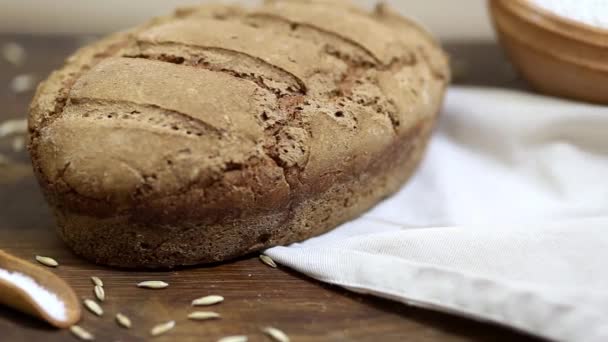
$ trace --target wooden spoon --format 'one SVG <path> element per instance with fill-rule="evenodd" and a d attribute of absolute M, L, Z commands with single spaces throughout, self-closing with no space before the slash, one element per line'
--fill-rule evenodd
<path fill-rule="evenodd" d="M 23 290 L 17 286 L 5 280 L 0 279 L 0 304 L 4 304 L 25 313 L 43 320 L 58 328 L 66 328 L 71 326 L 80 320 L 81 314 L 80 304 L 76 295 L 70 286 L 64 281 L 54 274 L 43 268 L 18 258 L 0 250 L 0 268 L 10 272 L 18 272 L 31 278 L 42 287 L 55 294 L 65 304 L 66 316 L 65 320 L 59 320 L 53 317 L 31 297 Z"/>

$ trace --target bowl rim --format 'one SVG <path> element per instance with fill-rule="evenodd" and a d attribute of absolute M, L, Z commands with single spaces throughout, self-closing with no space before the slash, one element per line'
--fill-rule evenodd
<path fill-rule="evenodd" d="M 588 42 L 577 40 L 576 36 L 569 36 L 560 30 L 545 29 L 545 26 L 540 24 L 538 20 L 530 19 L 528 14 L 525 16 L 520 15 L 511 8 L 506 8 L 505 3 L 512 4 L 520 0 L 490 0 L 489 5 L 490 12 L 495 29 L 498 35 L 507 38 L 521 46 L 522 46 L 546 57 L 564 63 L 571 64 L 583 69 L 602 73 L 608 75 L 608 64 L 601 60 L 576 58 L 567 54 L 561 54 L 553 52 L 552 50 L 543 48 L 543 44 L 535 44 L 531 43 L 523 36 L 515 35 L 505 29 L 500 18 L 506 16 L 531 25 L 537 30 L 542 30 L 566 40 L 571 40 L 573 44 L 578 44 L 589 45 L 594 49 L 608 49 L 608 45 L 588 44 Z M 542 23 L 547 22 L 543 18 Z M 516 10 L 522 10 L 521 8 Z"/>
<path fill-rule="evenodd" d="M 541 55 L 545 57 L 561 63 L 566 63 L 575 67 L 586 70 L 591 72 L 604 74 L 608 77 L 608 66 L 600 65 L 596 63 L 580 63 L 580 61 L 571 58 L 567 58 L 562 55 L 556 54 L 529 43 L 512 35 L 507 34 L 502 31 L 501 30 L 501 34 L 505 35 L 507 39 L 509 39 L 518 44 L 529 50 Z"/>
<path fill-rule="evenodd" d="M 492 2 L 499 2 L 504 8 L 514 12 L 521 19 L 565 37 L 585 42 L 589 44 L 604 48 L 608 48 L 608 28 L 602 28 L 590 25 L 567 17 L 561 16 L 542 7 L 535 4 L 530 0 L 489 0 Z M 534 20 L 537 15 L 546 20 Z"/>

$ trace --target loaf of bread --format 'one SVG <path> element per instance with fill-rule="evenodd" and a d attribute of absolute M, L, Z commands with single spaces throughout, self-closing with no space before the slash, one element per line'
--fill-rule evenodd
<path fill-rule="evenodd" d="M 343 0 L 269 0 L 255 10 L 218 4 L 179 9 L 171 16 L 158 18 L 127 32 L 115 34 L 77 52 L 40 86 L 31 107 L 29 122 L 31 137 L 29 148 L 36 175 L 56 218 L 60 236 L 75 252 L 97 263 L 121 267 L 164 268 L 221 261 L 274 246 L 300 241 L 325 232 L 361 214 L 400 188 L 417 167 L 433 128 L 449 78 L 447 59 L 439 46 L 423 29 L 382 5 L 369 13 Z"/>

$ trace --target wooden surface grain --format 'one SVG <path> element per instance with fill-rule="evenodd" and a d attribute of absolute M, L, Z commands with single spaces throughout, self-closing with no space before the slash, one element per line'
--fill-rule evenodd
<path fill-rule="evenodd" d="M 55 235 L 54 222 L 33 178 L 26 153 L 11 151 L 11 138 L 0 138 L 0 153 L 12 159 L 9 165 L 0 166 L 0 248 L 28 260 L 38 254 L 55 258 L 62 264 L 53 271 L 67 281 L 81 298 L 94 298 L 90 276 L 96 275 L 104 280 L 107 299 L 102 305 L 105 311 L 104 317 L 97 317 L 85 311 L 81 325 L 93 333 L 98 341 L 143 341 L 151 339 L 149 331 L 155 324 L 174 319 L 177 323 L 175 330 L 153 340 L 164 341 L 214 341 L 223 336 L 239 334 L 249 335 L 251 341 L 269 341 L 258 329 L 269 325 L 282 329 L 295 341 L 531 341 L 534 339 L 505 329 L 366 296 L 349 293 L 342 289 L 322 284 L 283 268 L 273 269 L 264 265 L 254 256 L 223 264 L 204 267 L 185 268 L 169 272 L 133 272 L 100 267 L 89 263 L 72 254 Z M 61 64 L 64 58 L 79 45 L 88 40 L 77 37 L 33 37 L 13 35 L 0 35 L 0 44 L 10 41 L 18 42 L 26 48 L 28 59 L 24 66 L 17 68 L 0 60 L 0 122 L 10 118 L 25 117 L 32 93 L 13 94 L 8 87 L 11 79 L 19 74 L 30 73 L 42 78 Z M 459 75 L 461 81 L 487 85 L 516 85 L 517 81 L 502 62 L 502 56 L 493 44 L 456 44 L 448 47 L 464 65 L 467 76 Z M 26 316 L 0 306 L 0 341 L 56 341 L 75 340 L 67 330 L 55 330 Z M 194 298 L 217 293 L 225 297 L 225 302 L 209 309 L 222 314 L 222 320 L 205 322 L 187 321 L 186 316 L 192 309 L 189 304 Z M 164 290 L 137 289 L 136 284 L 145 280 L 162 280 L 171 284 Z M 129 330 L 119 327 L 114 320 L 114 315 L 120 311 L 132 319 L 133 327 Z M 498 76 L 488 77 L 491 72 Z"/>

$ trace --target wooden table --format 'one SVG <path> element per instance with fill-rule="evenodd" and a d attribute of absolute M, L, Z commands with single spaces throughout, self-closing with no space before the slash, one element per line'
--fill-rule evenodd
<path fill-rule="evenodd" d="M 267 341 L 258 328 L 269 325 L 283 329 L 295 341 L 531 341 L 534 339 L 505 329 L 366 296 L 349 293 L 340 288 L 322 284 L 284 268 L 272 269 L 260 263 L 255 256 L 215 266 L 181 269 L 169 272 L 129 272 L 96 266 L 77 257 L 66 248 L 54 233 L 54 222 L 33 178 L 26 152 L 13 152 L 10 147 L 11 138 L 0 139 L 0 153 L 10 157 L 14 163 L 0 167 L 0 248 L 30 261 L 37 254 L 57 258 L 61 265 L 53 271 L 66 280 L 82 298 L 93 296 L 90 276 L 96 275 L 104 279 L 107 299 L 103 306 L 106 313 L 101 319 L 85 311 L 81 325 L 94 333 L 98 341 L 143 341 L 149 339 L 148 331 L 153 325 L 169 320 L 177 320 L 176 330 L 154 339 L 160 341 L 213 341 L 225 335 L 246 334 L 253 341 Z M 25 116 L 32 93 L 16 95 L 9 90 L 8 83 L 17 74 L 30 73 L 43 77 L 60 65 L 65 57 L 86 39 L 75 37 L 36 37 L 13 35 L 0 35 L 0 44 L 10 41 L 18 42 L 26 48 L 28 59 L 24 66 L 17 68 L 0 59 L 0 121 Z M 452 44 L 447 48 L 469 63 L 467 76 L 458 75 L 461 81 L 490 85 L 517 84 L 502 62 L 500 51 L 493 44 Z M 0 306 L 0 341 L 57 341 L 72 340 L 69 331 L 54 330 L 39 322 Z M 185 318 L 190 309 L 189 303 L 194 298 L 210 294 L 219 294 L 225 297 L 225 302 L 212 308 L 223 316 L 223 320 L 208 322 L 192 322 Z M 135 283 L 153 279 L 166 280 L 171 286 L 164 290 L 146 290 L 136 288 Z M 129 330 L 118 327 L 113 318 L 118 311 L 131 317 L 134 327 Z"/>

